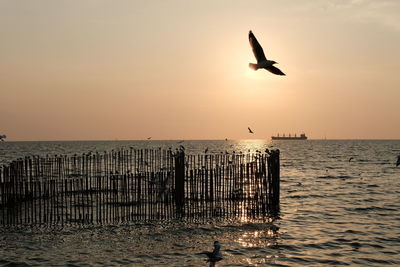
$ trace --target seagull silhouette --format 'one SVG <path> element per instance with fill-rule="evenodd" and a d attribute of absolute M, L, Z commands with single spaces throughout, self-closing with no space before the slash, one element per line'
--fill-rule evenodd
<path fill-rule="evenodd" d="M 205 254 L 208 258 L 207 262 L 210 262 L 210 267 L 213 266 L 215 266 L 215 263 L 223 259 L 220 251 L 221 245 L 218 241 L 215 241 L 214 244 L 214 250 L 211 252 L 203 252 L 199 254 Z"/>
<path fill-rule="evenodd" d="M 153 137 L 148 137 L 147 140 L 149 140 Z"/>
<path fill-rule="evenodd" d="M 400 155 L 398 155 L 397 160 L 396 167 L 400 165 Z"/>
<path fill-rule="evenodd" d="M 249 126 L 248 129 L 249 133 L 254 134 L 254 133 Z"/>
<path fill-rule="evenodd" d="M 251 63 L 249 63 L 249 67 L 254 70 L 258 70 L 259 68 L 263 68 L 269 71 L 274 74 L 279 75 L 285 75 L 280 69 L 272 65 L 276 64 L 278 63 L 272 60 L 268 60 L 265 56 L 263 49 L 252 32 L 253 31 L 249 31 L 249 41 L 253 51 L 253 53 L 257 61 L 257 64 Z"/>

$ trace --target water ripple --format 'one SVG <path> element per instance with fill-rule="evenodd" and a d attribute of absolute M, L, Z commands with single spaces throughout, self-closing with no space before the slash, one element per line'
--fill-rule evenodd
<path fill-rule="evenodd" d="M 0 229 L 0 265 L 18 266 L 67 265 L 71 266 L 98 265 L 167 266 L 206 266 L 205 257 L 199 252 L 210 251 L 215 240 L 221 241 L 223 257 L 220 266 L 335 266 L 400 266 L 399 254 L 400 250 L 400 203 L 398 199 L 400 192 L 400 168 L 395 168 L 393 163 L 400 149 L 400 141 L 324 141 L 278 142 L 272 145 L 281 150 L 281 217 L 273 222 L 280 230 L 271 233 L 268 223 L 243 223 L 232 221 L 210 221 L 203 224 L 178 221 L 104 226 L 91 226 L 76 228 L 72 226 L 58 227 L 20 227 Z M 177 147 L 177 141 L 124 141 L 120 142 L 38 142 L 5 143 L 0 149 L 0 164 L 32 153 L 78 153 L 93 150 L 108 150 L 122 146 L 147 147 Z M 262 149 L 271 145 L 268 141 L 184 141 L 189 152 L 196 153 L 208 147 L 212 150 L 230 150 L 242 151 Z M 349 157 L 355 158 L 349 163 Z"/>

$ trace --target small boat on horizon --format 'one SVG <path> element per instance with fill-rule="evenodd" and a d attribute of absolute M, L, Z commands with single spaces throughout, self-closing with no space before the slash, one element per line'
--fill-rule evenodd
<path fill-rule="evenodd" d="M 290 133 L 288 136 L 284 136 L 286 135 L 284 133 L 281 137 L 279 134 L 276 136 L 272 136 L 271 139 L 274 140 L 307 140 L 307 135 L 306 137 L 305 133 L 301 133 L 303 134 L 300 134 L 300 136 L 297 136 L 296 134 L 293 136 L 292 137 Z"/>

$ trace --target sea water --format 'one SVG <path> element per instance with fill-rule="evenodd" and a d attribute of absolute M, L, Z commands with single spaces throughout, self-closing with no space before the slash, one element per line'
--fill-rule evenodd
<path fill-rule="evenodd" d="M 271 231 L 268 223 L 245 221 L 215 221 L 199 224 L 176 221 L 148 224 L 133 224 L 98 226 L 70 226 L 62 228 L 28 227 L 0 228 L 0 265 L 76 265 L 185 266 L 206 266 L 205 258 L 199 252 L 212 250 L 213 241 L 218 240 L 222 245 L 223 260 L 219 262 L 220 266 L 400 266 L 400 168 L 395 165 L 400 149 L 400 140 L 323 140 L 289 141 L 249 140 L 193 141 L 149 141 L 12 142 L 0 142 L 0 166 L 17 158 L 32 155 L 75 154 L 116 149 L 121 147 L 150 148 L 158 147 L 175 149 L 183 145 L 188 153 L 203 153 L 207 147 L 209 153 L 244 152 L 269 149 L 281 149 L 281 217 L 273 223 L 279 227 L 279 231 Z"/>

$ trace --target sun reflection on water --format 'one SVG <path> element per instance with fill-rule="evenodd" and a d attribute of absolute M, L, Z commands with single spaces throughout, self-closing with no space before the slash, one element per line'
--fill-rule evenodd
<path fill-rule="evenodd" d="M 273 263 L 280 257 L 279 250 L 275 250 L 279 245 L 279 241 L 280 233 L 273 227 L 271 223 L 267 223 L 265 224 L 256 224 L 257 226 L 253 225 L 252 227 L 257 227 L 257 229 L 251 230 L 246 231 L 236 238 L 238 239 L 234 240 L 246 251 L 263 251 L 262 256 L 257 253 L 257 257 L 248 257 L 244 258 L 241 262 L 247 265 L 256 266 L 260 264 L 269 264 Z"/>
<path fill-rule="evenodd" d="M 260 149 L 264 148 L 264 149 L 271 144 L 270 140 L 264 139 L 243 139 L 241 140 L 237 140 L 234 145 L 234 146 L 238 148 L 238 150 L 248 152 L 248 151 L 253 152 Z"/>
<path fill-rule="evenodd" d="M 278 239 L 280 236 L 279 230 L 275 227 L 277 226 L 272 227 L 271 224 L 262 224 L 264 225 L 263 229 L 259 229 L 251 231 L 247 231 L 243 233 L 240 237 L 237 238 L 236 242 L 237 242 L 243 247 L 248 248 L 252 248 L 267 247 L 276 246 L 278 243 Z"/>

